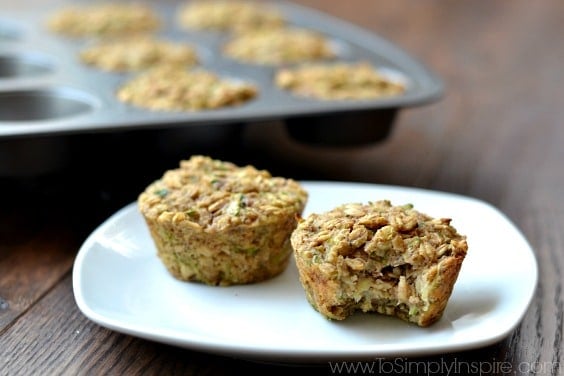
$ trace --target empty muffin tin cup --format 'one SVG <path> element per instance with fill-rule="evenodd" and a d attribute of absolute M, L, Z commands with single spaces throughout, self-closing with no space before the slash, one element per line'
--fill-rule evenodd
<path fill-rule="evenodd" d="M 34 77 L 47 74 L 53 71 L 52 65 L 47 58 L 42 57 L 38 55 L 33 55 L 0 55 L 0 80 L 7 79 L 17 79 L 29 77 Z"/>
<path fill-rule="evenodd" d="M 94 109 L 96 105 L 95 99 L 89 95 L 80 91 L 68 88 L 52 88 L 50 89 L 35 89 L 0 92 L 0 127 L 2 122 L 21 122 L 51 120 L 75 116 L 86 113 Z"/>
<path fill-rule="evenodd" d="M 314 146 L 341 147 L 349 147 L 367 145 L 386 139 L 390 132 L 398 110 L 395 107 L 390 109 L 368 110 L 356 112 L 348 112 L 314 116 L 309 116 L 290 118 L 285 121 L 288 133 L 293 139 L 299 142 Z"/>
<path fill-rule="evenodd" d="M 6 21 L 2 20 L 0 20 L 0 42 L 8 42 L 15 41 L 19 40 L 20 36 L 20 35 L 19 31 L 14 27 L 9 26 Z"/>

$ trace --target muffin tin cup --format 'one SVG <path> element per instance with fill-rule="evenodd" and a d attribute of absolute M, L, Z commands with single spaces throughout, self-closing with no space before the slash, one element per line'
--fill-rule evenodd
<path fill-rule="evenodd" d="M 43 2 L 31 0 L 34 6 L 22 10 L 10 4 L 0 17 L 0 37 L 3 42 L 0 48 L 0 138 L 23 137 L 104 131 L 111 132 L 148 128 L 158 129 L 182 127 L 188 132 L 192 129 L 213 125 L 215 134 L 223 130 L 231 136 L 230 126 L 275 120 L 286 123 L 290 135 L 300 142 L 321 146 L 327 145 L 348 147 L 381 141 L 389 134 L 397 112 L 404 108 L 421 105 L 438 100 L 443 95 L 443 85 L 440 79 L 419 62 L 395 45 L 373 33 L 323 13 L 288 2 L 270 2 L 284 14 L 291 25 L 321 32 L 329 38 L 337 54 L 335 61 L 348 62 L 369 61 L 392 79 L 402 81 L 406 88 L 405 93 L 397 96 L 370 100 L 322 100 L 301 97 L 277 87 L 273 82 L 275 74 L 281 66 L 251 64 L 230 59 L 222 53 L 222 46 L 231 38 L 228 33 L 188 30 L 180 27 L 176 18 L 179 7 L 185 3 L 176 1 L 138 2 L 153 8 L 161 18 L 163 27 L 154 34 L 157 38 L 191 44 L 197 49 L 201 60 L 200 67 L 232 80 L 247 82 L 257 86 L 258 97 L 236 106 L 200 111 L 152 111 L 117 101 L 115 92 L 138 73 L 110 73 L 82 64 L 77 54 L 94 41 L 61 36 L 48 31 L 45 25 L 48 16 L 65 7 L 73 5 L 70 1 Z"/>
<path fill-rule="evenodd" d="M 97 106 L 97 101 L 95 97 L 87 93 L 74 89 L 62 87 L 49 87 L 51 88 L 17 90 L 0 92 L 0 122 L 6 122 L 21 123 L 24 127 L 26 122 L 41 121 L 47 121 L 54 119 L 68 118 L 88 113 L 95 110 Z"/>
<path fill-rule="evenodd" d="M 391 131 L 394 120 L 398 112 L 396 108 L 386 109 L 357 111 L 353 113 L 342 113 L 299 117 L 286 119 L 285 123 L 289 135 L 295 140 L 309 145 L 318 146 L 334 146 L 338 147 L 355 146 L 361 146 L 370 144 L 381 141 L 387 138 Z"/>

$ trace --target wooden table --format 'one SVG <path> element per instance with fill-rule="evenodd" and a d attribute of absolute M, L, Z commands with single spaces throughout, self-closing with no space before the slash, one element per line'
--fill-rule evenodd
<path fill-rule="evenodd" d="M 88 234 L 118 208 L 135 200 L 142 187 L 165 168 L 176 165 L 176 159 L 197 151 L 248 163 L 296 178 L 346 180 L 429 188 L 471 196 L 491 203 L 507 215 L 525 235 L 535 251 L 540 269 L 538 288 L 528 312 L 516 330 L 499 343 L 484 348 L 420 359 L 429 362 L 476 362 L 491 366 L 482 374 L 521 374 L 534 369 L 540 374 L 563 374 L 563 337 L 564 199 L 564 99 L 564 2 L 557 0 L 534 1 L 450 1 L 298 0 L 302 4 L 334 14 L 386 37 L 419 59 L 446 81 L 446 95 L 436 103 L 402 111 L 389 138 L 377 144 L 351 149 L 318 149 L 294 143 L 274 126 L 268 137 L 250 132 L 240 148 L 196 146 L 170 150 L 157 145 L 155 131 L 65 136 L 67 159 L 60 168 L 21 176 L 9 173 L 0 180 L 0 375 L 64 374 L 229 374 L 235 371 L 298 372 L 301 368 L 256 363 L 186 350 L 119 334 L 101 327 L 88 320 L 76 307 L 71 286 L 72 265 L 78 249 Z M 330 374 L 327 363 L 305 369 L 312 374 Z"/>

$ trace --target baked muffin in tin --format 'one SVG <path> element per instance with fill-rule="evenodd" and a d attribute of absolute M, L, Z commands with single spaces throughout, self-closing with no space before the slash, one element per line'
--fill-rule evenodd
<path fill-rule="evenodd" d="M 224 55 L 230 58 L 241 62 L 262 65 L 271 65 L 290 64 L 331 59 L 336 58 L 337 54 L 329 38 L 321 33 L 316 31 L 297 27 L 286 27 L 282 28 L 268 28 L 239 33 L 226 42 L 222 50 Z"/>
<path fill-rule="evenodd" d="M 279 27 L 286 24 L 285 16 L 274 7 L 266 5 L 262 2 L 254 0 L 198 0 L 187 2 L 179 8 L 178 17 L 179 26 L 183 28 L 209 31 L 236 32 L 261 28 L 268 28 Z"/>
<path fill-rule="evenodd" d="M 400 95 L 406 91 L 406 86 L 402 83 L 389 78 L 368 62 L 336 62 L 332 63 L 317 63 L 303 64 L 298 66 L 281 68 L 276 73 L 274 80 L 276 86 L 298 96 L 324 100 L 365 100 L 383 98 Z"/>
<path fill-rule="evenodd" d="M 256 86 L 250 83 L 226 79 L 211 71 L 201 68 L 188 69 L 182 66 L 174 65 L 160 65 L 142 72 L 119 87 L 116 96 L 121 101 L 142 108 L 159 111 L 197 111 L 215 109 L 242 104 L 254 98 L 259 94 Z"/>
<path fill-rule="evenodd" d="M 197 65 L 199 61 L 198 55 L 195 47 L 184 43 L 170 41 L 149 36 L 133 36 L 101 41 L 84 48 L 79 55 L 80 61 L 85 64 L 95 67 L 104 71 L 119 72 L 123 72 L 138 71 L 164 64 L 169 65 L 174 65 L 186 67 Z"/>
<path fill-rule="evenodd" d="M 157 13 L 152 9 L 142 4 L 134 3 L 97 3 L 80 6 L 68 6 L 50 15 L 47 21 L 47 26 L 51 31 L 71 37 L 112 37 L 122 35 L 127 35 L 145 33 L 151 33 L 157 30 L 161 25 L 161 21 Z"/>

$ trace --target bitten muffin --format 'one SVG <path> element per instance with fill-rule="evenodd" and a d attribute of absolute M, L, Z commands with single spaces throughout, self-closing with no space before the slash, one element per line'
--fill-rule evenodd
<path fill-rule="evenodd" d="M 281 69 L 276 73 L 275 82 L 277 86 L 299 96 L 328 100 L 360 100 L 380 98 L 399 95 L 405 92 L 405 85 L 394 81 L 384 75 L 368 62 L 351 63 L 339 62 L 340 63 L 326 64 L 318 63 L 306 64 L 296 67 L 289 67 Z"/>
<path fill-rule="evenodd" d="M 178 16 L 179 23 L 181 27 L 201 30 L 224 31 L 241 31 L 262 28 L 280 27 L 286 23 L 285 18 L 282 13 L 273 7 L 265 5 L 259 1 L 249 0 L 197 0 L 189 2 L 180 8 Z"/>
<path fill-rule="evenodd" d="M 198 64 L 198 57 L 195 48 L 187 44 L 169 41 L 146 36 L 135 36 L 103 41 L 88 47 L 81 51 L 79 55 L 81 62 L 95 67 L 105 71 L 121 72 L 136 71 L 152 67 L 163 64 L 188 67 Z"/>
<path fill-rule="evenodd" d="M 117 98 L 121 101 L 135 106 L 152 110 L 167 111 L 196 111 L 238 105 L 248 101 L 257 96 L 258 90 L 253 84 L 225 79 L 210 71 L 203 69 L 187 69 L 183 67 L 167 65 L 162 65 L 144 71 L 121 86 L 117 92 Z"/>
<path fill-rule="evenodd" d="M 383 200 L 365 204 L 355 203 L 345 204 L 323 214 L 313 214 L 300 221 L 291 238 L 300 278 L 308 300 L 314 308 L 329 319 L 343 320 L 357 311 L 378 313 L 397 317 L 423 327 L 431 325 L 441 317 L 449 299 L 468 249 L 466 238 L 450 225 L 451 219 L 430 217 L 413 209 L 412 205 L 392 206 L 391 201 Z"/>
<path fill-rule="evenodd" d="M 296 63 L 322 60 L 323 59 L 331 59 L 335 57 L 336 53 L 329 39 L 324 35 L 318 32 L 312 30 L 294 27 L 289 28 L 279 28 L 263 29 L 240 33 L 232 37 L 223 47 L 223 52 L 227 57 L 246 63 L 265 65 L 270 65 Z"/>
<path fill-rule="evenodd" d="M 73 37 L 105 37 L 153 32 L 159 28 L 161 23 L 157 14 L 149 7 L 139 4 L 132 3 L 124 4 L 117 4 L 105 3 L 68 7 L 60 10 L 51 15 L 47 22 L 47 27 L 52 31 L 61 34 Z"/>
<path fill-rule="evenodd" d="M 165 172 L 162 178 L 150 184 L 138 199 L 138 207 L 146 221 L 160 258 L 170 273 L 179 280 L 200 282 L 210 285 L 229 285 L 254 283 L 270 279 L 285 270 L 292 254 L 290 235 L 294 229 L 307 201 L 307 192 L 294 180 L 281 177 L 273 177 L 267 170 L 258 170 L 252 166 L 239 167 L 231 163 L 198 155 L 181 162 L 179 168 Z"/>

